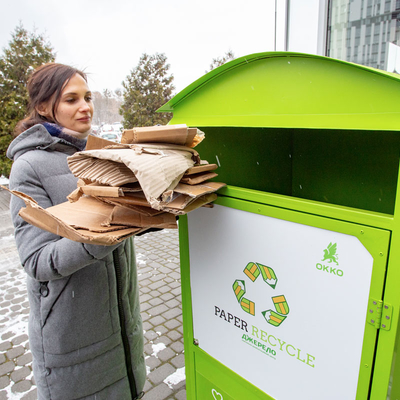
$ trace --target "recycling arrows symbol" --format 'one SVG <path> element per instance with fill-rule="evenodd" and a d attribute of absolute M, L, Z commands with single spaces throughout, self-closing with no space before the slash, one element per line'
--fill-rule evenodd
<path fill-rule="evenodd" d="M 278 279 L 273 269 L 260 263 L 249 262 L 243 272 L 253 283 L 261 274 L 263 280 L 273 289 L 275 289 L 278 281 Z M 284 321 L 289 313 L 289 307 L 284 295 L 271 297 L 276 311 L 270 309 L 261 312 L 267 322 L 272 325 L 277 327 Z M 250 315 L 255 316 L 255 303 L 252 301 L 244 297 L 246 293 L 245 281 L 237 279 L 232 286 L 237 299 L 242 309 Z"/>

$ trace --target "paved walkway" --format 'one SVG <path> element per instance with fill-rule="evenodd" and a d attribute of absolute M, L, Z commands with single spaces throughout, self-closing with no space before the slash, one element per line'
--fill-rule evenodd
<path fill-rule="evenodd" d="M 145 234 L 135 239 L 141 298 L 141 305 L 145 343 L 145 352 L 148 378 L 146 383 L 144 400 L 186 400 L 182 322 L 178 238 L 177 230 L 164 230 L 159 232 Z M 32 372 L 32 358 L 29 348 L 27 329 L 29 306 L 25 284 L 25 274 L 20 264 L 15 244 L 9 210 L 9 193 L 0 189 L 0 345 L 0 400 L 37 400 L 36 388 Z"/>

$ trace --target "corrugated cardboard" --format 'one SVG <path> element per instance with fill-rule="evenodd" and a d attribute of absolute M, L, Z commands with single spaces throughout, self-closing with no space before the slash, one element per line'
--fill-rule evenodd
<path fill-rule="evenodd" d="M 201 173 L 190 175 L 184 175 L 181 180 L 180 183 L 188 184 L 191 185 L 195 185 L 209 180 L 214 178 L 218 176 L 219 175 L 213 172 L 203 172 L 205 173 Z"/>
<path fill-rule="evenodd" d="M 190 168 L 185 172 L 185 176 L 188 175 L 196 174 L 207 171 L 212 171 L 216 169 L 217 169 L 218 166 L 215 164 L 202 164 L 200 165 L 196 165 Z"/>
<path fill-rule="evenodd" d="M 125 144 L 138 143 L 165 143 L 176 144 L 189 147 L 193 147 L 200 142 L 198 139 L 194 141 L 198 131 L 197 128 L 189 128 L 184 124 L 180 124 L 178 125 L 152 126 L 150 127 L 137 127 L 130 129 L 124 130 L 122 135 L 121 142 Z"/>
<path fill-rule="evenodd" d="M 148 228 L 150 227 L 170 229 L 177 229 L 177 224 L 175 216 L 169 213 L 164 212 L 159 214 L 155 216 L 146 216 L 131 210 L 129 212 L 126 208 L 116 206 L 113 210 L 109 220 L 107 223 L 111 225 L 118 225 L 122 224 L 128 226 Z"/>
<path fill-rule="evenodd" d="M 19 215 L 27 222 L 39 228 L 55 234 L 78 242 L 105 245 L 111 245 L 120 242 L 128 237 L 140 232 L 146 231 L 146 229 L 134 227 L 129 228 L 123 227 L 121 230 L 118 226 L 114 226 L 111 231 L 101 232 L 90 231 L 85 229 L 76 228 L 68 224 L 65 220 L 66 215 L 54 210 L 59 206 L 50 207 L 50 211 L 39 206 L 35 200 L 21 192 L 10 190 L 2 186 L 3 189 L 8 190 L 14 195 L 20 198 L 25 202 L 27 208 L 21 208 Z M 71 205 L 76 205 L 80 202 L 70 203 L 62 203 L 61 208 L 63 208 L 66 204 Z M 87 214 L 87 208 L 83 207 L 83 214 Z M 93 216 L 95 220 L 94 224 L 97 228 L 97 217 Z M 84 225 L 79 222 L 78 225 Z"/>
<path fill-rule="evenodd" d="M 183 209 L 168 207 L 171 203 L 168 206 L 164 207 L 164 210 L 169 213 L 171 213 L 177 215 L 183 215 L 188 213 L 196 209 L 212 202 L 216 200 L 218 195 L 214 193 L 210 193 L 205 195 L 198 198 L 193 201 Z"/>
<path fill-rule="evenodd" d="M 138 180 L 143 191 L 152 208 L 158 209 L 161 195 L 165 192 L 174 188 L 187 170 L 200 160 L 198 153 L 194 150 L 183 146 L 163 144 L 159 145 L 130 145 L 126 148 L 119 148 L 92 150 L 76 153 L 68 158 L 68 165 L 75 176 L 88 180 L 108 184 L 112 186 L 121 186 L 123 181 L 132 181 L 133 176 Z M 117 165 L 123 165 L 129 168 L 129 172 Z M 113 172 L 112 165 L 116 166 L 117 171 Z M 104 170 L 100 167 L 103 162 L 105 163 Z"/>

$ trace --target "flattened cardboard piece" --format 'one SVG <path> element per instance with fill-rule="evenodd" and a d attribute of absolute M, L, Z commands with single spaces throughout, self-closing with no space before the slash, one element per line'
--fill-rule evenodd
<path fill-rule="evenodd" d="M 139 192 L 135 193 L 127 193 L 126 196 L 116 199 L 112 199 L 108 197 L 98 197 L 104 200 L 112 200 L 118 204 L 137 205 L 145 207 L 150 207 L 150 203 L 147 200 L 143 192 Z"/>
<path fill-rule="evenodd" d="M 198 198 L 207 194 L 212 193 L 227 185 L 225 183 L 213 182 L 207 182 L 202 184 L 194 185 L 193 186 L 180 183 L 176 186 L 174 190 L 169 192 L 166 192 L 163 197 L 163 208 L 165 211 L 165 206 L 169 209 L 184 209 L 190 204 Z"/>
<path fill-rule="evenodd" d="M 81 229 L 76 229 L 70 226 L 60 219 L 38 205 L 36 201 L 29 196 L 23 193 L 17 191 L 13 191 L 3 187 L 11 193 L 24 201 L 26 206 L 19 211 L 19 215 L 27 222 L 32 225 L 52 233 L 58 236 L 64 237 L 77 242 L 104 245 L 111 245 L 120 242 L 128 237 L 145 230 L 141 228 L 126 228 L 115 231 L 98 233 L 99 232 L 92 232 Z"/>
<path fill-rule="evenodd" d="M 161 214 L 163 211 L 153 209 L 149 205 L 147 206 L 142 206 L 134 204 L 122 203 L 119 202 L 120 198 L 109 198 L 97 197 L 98 200 L 101 201 L 117 206 L 119 206 L 125 208 L 129 210 L 132 210 L 142 215 L 149 216 L 153 216 Z"/>
<path fill-rule="evenodd" d="M 205 194 L 217 191 L 218 190 L 226 185 L 225 183 L 215 182 L 206 182 L 201 184 L 193 185 L 189 185 L 180 183 L 174 188 L 174 192 L 183 194 L 187 195 L 191 197 L 198 197 Z"/>
<path fill-rule="evenodd" d="M 205 133 L 195 128 L 189 128 L 184 124 L 179 124 L 177 125 L 154 126 L 148 127 L 137 127 L 130 129 L 124 130 L 122 135 L 121 142 L 122 144 L 145 143 L 166 143 L 182 145 L 193 148 L 199 144 L 205 137 Z"/>
<path fill-rule="evenodd" d="M 169 143 L 181 145 L 187 145 L 191 143 L 197 131 L 192 129 L 189 136 L 188 127 L 184 124 L 179 124 L 177 125 L 154 126 L 146 127 L 137 127 L 130 129 L 124 130 L 122 134 L 121 143 L 125 144 L 142 143 Z"/>
<path fill-rule="evenodd" d="M 183 215 L 188 213 L 198 208 L 206 205 L 216 200 L 218 196 L 214 193 L 210 193 L 200 197 L 191 202 L 191 203 L 182 210 L 183 209 L 176 209 L 168 207 L 169 206 L 164 207 L 164 211 L 176 215 Z"/>
<path fill-rule="evenodd" d="M 186 175 L 183 176 L 180 182 L 186 184 L 191 185 L 195 185 L 209 180 L 214 178 L 218 176 L 219 175 L 213 172 L 203 172 L 205 173 L 200 173 L 186 176 Z"/>
<path fill-rule="evenodd" d="M 69 166 L 70 169 L 73 174 L 86 182 L 94 182 L 94 183 L 112 186 L 120 186 L 125 184 L 137 182 L 137 179 L 133 173 L 125 164 L 116 162 L 111 160 L 102 160 L 84 156 L 86 155 L 79 155 L 76 153 L 73 160 Z"/>
<path fill-rule="evenodd" d="M 156 216 L 148 216 L 142 215 L 132 210 L 128 210 L 122 207 L 115 206 L 109 220 L 107 223 L 112 225 L 114 224 L 118 225 L 123 224 L 127 226 L 141 227 L 146 228 L 152 227 L 156 228 L 177 229 L 177 224 L 175 216 L 171 214 L 163 212 Z"/>
<path fill-rule="evenodd" d="M 210 171 L 212 171 L 218 168 L 219 167 L 215 164 L 202 164 L 200 165 L 196 165 L 190 168 L 185 172 L 185 176 L 188 175 L 197 174 L 201 172 Z"/>
<path fill-rule="evenodd" d="M 68 202 L 61 203 L 55 206 L 47 208 L 46 211 L 53 216 L 68 225 L 76 229 L 82 229 L 94 232 L 104 232 L 126 228 L 126 226 L 116 226 L 111 227 L 104 225 L 105 221 L 109 220 L 110 216 L 113 212 L 114 206 L 99 201 L 92 197 L 84 196 L 74 203 Z"/>
<path fill-rule="evenodd" d="M 124 196 L 124 192 L 120 187 L 104 186 L 97 186 L 90 184 L 92 185 L 86 185 L 80 186 L 74 191 L 69 195 L 68 194 L 67 198 L 70 202 L 74 202 L 84 195 L 91 196 L 96 196 L 117 197 Z"/>
<path fill-rule="evenodd" d="M 94 150 L 76 153 L 68 158 L 68 164 L 74 175 L 80 178 L 93 179 L 90 174 L 84 174 L 80 173 L 88 170 L 88 166 L 83 166 L 82 164 L 85 157 L 89 159 L 88 163 L 89 167 L 92 159 L 113 161 L 124 164 L 133 172 L 140 184 L 147 199 L 153 208 L 158 208 L 160 202 L 159 198 L 165 190 L 169 190 L 175 187 L 185 172 L 187 170 L 193 166 L 195 162 L 193 158 L 198 161 L 199 157 L 196 151 L 183 146 L 171 145 L 132 145 L 132 149 L 112 149 Z M 102 178 L 101 183 L 104 183 L 104 174 L 96 169 L 98 179 Z M 113 183 L 113 186 L 121 186 L 121 184 L 117 185 Z"/>
<path fill-rule="evenodd" d="M 96 149 L 100 149 L 104 148 L 108 146 L 112 146 L 116 144 L 116 142 L 107 140 L 96 136 L 94 135 L 89 135 L 87 140 L 86 149 L 87 150 Z"/>

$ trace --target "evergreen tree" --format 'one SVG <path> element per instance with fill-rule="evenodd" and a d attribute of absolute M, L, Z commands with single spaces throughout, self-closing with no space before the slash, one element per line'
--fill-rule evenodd
<path fill-rule="evenodd" d="M 212 62 L 210 65 L 210 70 L 208 71 L 206 71 L 206 73 L 226 63 L 227 62 L 235 59 L 234 54 L 230 49 L 223 57 L 213 58 Z"/>
<path fill-rule="evenodd" d="M 6 150 L 12 139 L 12 133 L 17 123 L 24 118 L 27 110 L 28 96 L 26 85 L 29 77 L 34 69 L 43 64 L 54 61 L 55 57 L 52 46 L 47 42 L 43 35 L 34 33 L 29 33 L 20 23 L 12 34 L 12 39 L 9 43 L 9 47 L 3 50 L 3 55 L 0 59 L 0 108 L 2 112 L 0 120 L 0 175 L 9 176 L 11 166 L 11 162 L 6 156 Z"/>
<path fill-rule="evenodd" d="M 167 62 L 167 57 L 163 54 L 149 55 L 145 53 L 141 57 L 137 67 L 134 68 L 123 83 L 123 103 L 120 109 L 120 113 L 124 119 L 123 124 L 125 128 L 130 128 L 140 126 L 151 126 L 159 124 L 164 125 L 171 119 L 171 113 L 156 113 L 156 110 L 171 99 L 174 88 L 172 83 L 174 78 L 173 75 L 168 75 L 168 71 L 170 66 Z"/>

